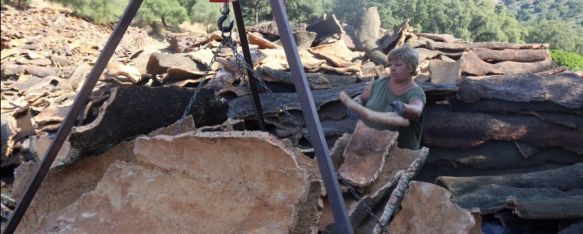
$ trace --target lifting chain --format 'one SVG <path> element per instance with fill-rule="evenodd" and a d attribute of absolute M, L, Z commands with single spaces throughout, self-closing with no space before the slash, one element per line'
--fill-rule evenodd
<path fill-rule="evenodd" d="M 222 40 L 218 47 L 216 48 L 204 74 L 195 89 L 182 115 L 179 120 L 175 123 L 173 136 L 177 135 L 180 127 L 184 119 L 188 116 L 192 109 L 192 106 L 196 100 L 198 95 L 204 84 L 204 80 L 212 69 L 212 66 L 216 60 L 217 57 L 220 52 L 225 46 L 234 43 L 231 37 L 231 33 L 233 26 L 233 21 L 231 21 L 229 26 L 223 27 L 224 21 L 228 20 L 228 16 L 229 12 L 228 4 L 225 3 L 220 11 L 222 15 L 219 19 L 217 23 L 218 27 L 221 31 L 222 35 Z"/>

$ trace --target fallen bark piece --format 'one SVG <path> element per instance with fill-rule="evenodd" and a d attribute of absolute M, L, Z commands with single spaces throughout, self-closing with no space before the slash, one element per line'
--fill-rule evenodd
<path fill-rule="evenodd" d="M 168 73 L 164 79 L 164 82 L 178 81 L 190 78 L 197 78 L 203 75 L 206 68 L 204 65 L 198 63 L 184 55 L 178 54 L 174 54 L 152 53 L 148 62 L 146 70 L 148 74 L 161 74 Z"/>
<path fill-rule="evenodd" d="M 409 185 L 409 187 L 401 204 L 401 209 L 391 222 L 388 229 L 390 233 L 470 233 L 470 230 L 476 225 L 476 221 L 469 210 L 463 209 L 454 203 L 450 201 L 451 193 L 441 187 L 428 183 L 412 181 Z"/>
<path fill-rule="evenodd" d="M 368 41 L 372 42 L 376 42 L 379 38 L 381 23 L 380 17 L 378 12 L 377 7 L 369 7 L 361 16 L 361 22 L 357 37 L 358 41 L 361 45 L 360 47 L 365 48 L 364 44 Z"/>
<path fill-rule="evenodd" d="M 331 16 L 324 20 L 321 20 L 311 24 L 307 26 L 306 30 L 312 32 L 316 33 L 317 35 L 315 39 L 318 41 L 320 41 L 325 38 L 332 36 L 340 36 L 343 32 L 343 30 L 339 22 L 336 18 L 335 15 L 331 15 Z"/>
<path fill-rule="evenodd" d="M 437 106 L 428 106 L 425 113 L 426 115 L 425 125 L 423 131 L 425 145 L 449 148 L 458 148 L 469 149 L 480 145 L 490 140 L 521 141 L 535 146 L 550 147 L 560 147 L 566 150 L 580 154 L 583 154 L 583 146 L 578 139 L 583 139 L 583 131 L 562 126 L 550 123 L 533 116 L 513 114 L 473 113 L 465 113 L 449 112 L 444 108 Z M 449 134 L 455 131 L 455 135 Z"/>
<path fill-rule="evenodd" d="M 553 219 L 583 219 L 583 194 L 573 196 L 557 198 L 549 200 L 543 200 L 543 201 L 536 199 L 528 200 L 530 199 L 520 199 L 513 197 L 509 197 L 506 202 L 506 206 L 513 210 L 514 214 L 523 219 L 539 219 L 537 220 L 546 219 L 544 220 Z"/>
<path fill-rule="evenodd" d="M 522 49 L 518 50 L 514 49 L 496 50 L 489 49 L 485 48 L 473 48 L 472 50 L 481 60 L 489 62 L 513 61 L 516 62 L 532 62 L 543 61 L 548 59 L 550 55 L 548 50 L 544 49 Z"/>
<path fill-rule="evenodd" d="M 252 44 L 259 46 L 259 49 L 279 49 L 282 48 L 278 45 L 264 38 L 263 37 L 263 36 L 258 33 L 249 32 L 247 35 L 248 35 L 249 43 Z"/>
<path fill-rule="evenodd" d="M 347 86 L 348 85 L 356 83 L 358 80 L 356 76 L 348 76 L 328 74 L 316 73 L 306 73 L 306 77 L 308 80 L 311 89 L 328 89 Z M 264 73 L 268 75 L 262 79 L 269 82 L 280 82 L 293 85 L 294 81 L 292 76 L 290 72 L 286 72 L 273 69 L 266 67 L 262 69 L 263 74 Z"/>
<path fill-rule="evenodd" d="M 441 60 L 431 60 L 429 68 L 431 75 L 431 83 L 439 84 L 440 83 L 458 83 L 461 81 L 459 63 L 453 62 L 449 62 Z"/>
<path fill-rule="evenodd" d="M 337 42 L 329 44 L 320 45 L 316 47 L 310 48 L 307 50 L 314 54 L 322 57 L 333 64 L 334 66 L 339 67 L 348 67 L 353 65 L 352 61 L 362 55 L 360 53 L 351 51 L 344 43 L 343 41 L 337 41 Z"/>
<path fill-rule="evenodd" d="M 35 76 L 43 78 L 45 77 L 52 76 L 58 76 L 59 72 L 59 68 L 55 67 L 46 67 L 34 65 L 24 65 L 24 70 L 28 73 Z"/>
<path fill-rule="evenodd" d="M 75 217 L 85 213 L 97 213 L 76 224 L 77 230 L 93 229 L 123 231 L 130 227 L 140 227 L 144 225 L 159 231 L 218 233 L 235 231 L 248 232 L 289 232 L 294 229 L 300 215 L 298 207 L 301 201 L 305 200 L 309 190 L 308 175 L 298 164 L 298 157 L 306 157 L 266 133 L 260 132 L 222 132 L 194 133 L 190 132 L 174 137 L 169 136 L 145 137 L 137 139 L 134 149 L 138 162 L 151 167 L 120 163 L 112 167 L 94 191 L 72 206 Z M 127 192 L 118 196 L 113 192 L 123 184 L 127 184 Z M 114 223 L 100 223 L 99 218 L 107 218 Z M 137 222 L 129 222 L 123 217 L 131 217 Z M 131 194 L 143 194 L 138 199 Z M 157 212 L 142 212 L 153 209 Z M 96 207 L 90 204 L 103 204 Z"/>
<path fill-rule="evenodd" d="M 40 136 L 32 136 L 30 139 L 30 147 L 29 151 L 36 156 L 36 161 L 41 162 L 44 158 L 46 152 L 54 139 L 50 139 L 48 136 L 42 135 Z M 68 157 L 71 149 L 69 142 L 64 142 L 51 166 L 51 168 L 57 167 L 66 164 L 70 162 L 74 158 L 69 159 Z"/>
<path fill-rule="evenodd" d="M 583 108 L 583 79 L 571 73 L 562 73 L 548 76 L 544 76 L 532 74 L 483 77 L 465 77 L 460 85 L 457 98 L 464 102 L 473 103 L 481 99 L 497 99 L 515 102 L 542 102 L 547 101 L 571 109 L 579 109 Z"/>
<path fill-rule="evenodd" d="M 367 187 L 375 181 L 383 169 L 385 158 L 390 148 L 395 142 L 399 132 L 384 130 L 378 130 L 368 127 L 361 121 L 359 121 L 344 152 L 344 162 L 338 170 L 341 177 L 351 185 L 361 188 Z"/>
<path fill-rule="evenodd" d="M 262 102 L 263 111 L 264 115 L 280 113 L 282 109 L 291 110 L 302 110 L 296 93 L 281 93 L 263 94 L 263 93 L 259 95 Z M 355 95 L 361 93 L 367 85 L 367 83 L 361 82 L 349 86 L 326 90 L 319 90 L 313 91 L 313 98 L 317 109 L 321 108 L 324 104 L 338 100 L 338 93 L 344 90 L 351 95 Z M 255 115 L 255 112 L 253 104 L 250 98 L 246 97 L 240 97 L 229 102 L 228 117 L 234 119 L 243 119 Z"/>
<path fill-rule="evenodd" d="M 379 219 L 381 224 L 385 227 L 388 225 L 391 220 L 394 213 L 401 202 L 405 193 L 409 186 L 410 181 L 417 175 L 422 168 L 425 163 L 428 153 L 428 148 L 423 147 L 423 148 L 416 151 L 422 151 L 419 157 L 414 160 L 401 176 L 398 183 L 392 193 L 383 211 L 382 215 Z M 379 226 L 374 226 L 373 233 L 377 234 L 382 232 L 383 227 Z"/>
<path fill-rule="evenodd" d="M 98 116 L 89 124 L 73 128 L 70 138 L 71 146 L 83 150 L 90 150 L 117 143 L 129 137 L 148 133 L 158 128 L 170 125 L 179 119 L 183 114 L 193 93 L 188 90 L 175 88 L 161 87 L 153 88 L 152 87 L 120 87 L 112 89 L 110 98 L 100 108 Z M 227 105 L 214 97 L 214 91 L 202 89 L 198 94 L 196 99 L 192 105 L 191 114 L 193 115 L 196 126 L 213 125 L 224 122 L 226 118 Z"/>
<path fill-rule="evenodd" d="M 409 28 L 409 19 L 405 19 L 399 27 L 396 27 L 390 35 L 388 34 L 383 37 L 379 39 L 379 48 L 386 52 L 388 52 L 395 48 L 398 48 L 402 46 L 408 33 L 407 31 Z"/>
<path fill-rule="evenodd" d="M 104 74 L 107 79 L 115 80 L 121 82 L 132 84 L 137 84 L 141 79 L 141 75 L 140 71 L 136 68 L 132 66 L 126 65 L 122 63 L 116 62 L 111 62 L 107 64 L 107 69 Z"/>
<path fill-rule="evenodd" d="M 390 150 L 382 173 L 374 183 L 363 190 L 361 194 L 365 195 L 354 209 L 349 211 L 351 221 L 354 227 L 360 226 L 357 230 L 363 231 L 365 233 L 371 233 L 375 226 L 377 226 L 377 220 L 370 216 L 366 208 L 364 208 L 364 203 L 372 209 L 376 210 L 375 215 L 380 218 L 382 211 L 378 207 L 384 199 L 385 200 L 397 184 L 401 176 L 413 161 L 420 157 L 426 157 L 428 150 L 413 150 L 397 148 L 394 144 Z"/>
<path fill-rule="evenodd" d="M 409 126 L 409 120 L 404 118 L 397 114 L 393 112 L 378 112 L 370 110 L 354 101 L 344 92 L 340 92 L 339 98 L 344 105 L 349 109 L 354 112 L 358 114 L 361 119 L 369 121 L 373 123 L 378 124 L 385 126 L 398 127 L 402 127 Z"/>

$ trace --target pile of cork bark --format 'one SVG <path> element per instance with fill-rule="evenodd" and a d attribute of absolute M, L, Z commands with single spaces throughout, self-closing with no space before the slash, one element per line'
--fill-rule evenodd
<path fill-rule="evenodd" d="M 332 17 L 309 24 L 293 25 L 294 35 L 332 158 L 338 171 L 350 218 L 356 231 L 370 234 L 379 224 L 367 209 L 390 224 L 383 227 L 392 232 L 472 232 L 480 229 L 480 221 L 501 220 L 504 225 L 523 227 L 541 226 L 556 231 L 583 219 L 583 142 L 583 77 L 553 64 L 546 44 L 485 43 L 465 42 L 448 35 L 416 32 L 405 20 L 401 26 L 389 31 L 382 29 L 376 8 L 366 10 L 358 31 Z M 142 31 L 131 28 L 102 76 L 53 166 L 21 224 L 19 232 L 55 231 L 72 232 L 95 231 L 119 232 L 136 231 L 163 232 L 277 232 L 311 233 L 334 231 L 333 221 L 317 166 L 313 158 L 311 146 L 287 61 L 274 22 L 267 22 L 247 28 L 256 79 L 260 80 L 260 96 L 266 129 L 259 133 L 259 122 L 250 94 L 248 73 L 239 64 L 244 60 L 234 32 L 234 49 L 224 45 L 220 34 L 186 33 L 168 35 L 169 48 L 148 48 L 149 39 Z M 111 30 L 90 24 L 65 12 L 47 9 L 2 12 L 2 169 L 15 170 L 14 184 L 3 184 L 15 199 L 21 195 L 64 117 Z M 423 134 L 424 149 L 415 151 L 395 147 L 396 132 L 373 130 L 349 118 L 337 95 L 344 90 L 350 97 L 360 94 L 371 80 L 390 75 L 386 69 L 388 51 L 406 45 L 416 48 L 421 60 L 419 75 L 414 79 L 428 95 Z M 15 205 L 2 195 L 3 217 Z M 190 99 L 199 83 L 202 87 L 195 100 Z M 192 100 L 189 117 L 179 122 Z"/>

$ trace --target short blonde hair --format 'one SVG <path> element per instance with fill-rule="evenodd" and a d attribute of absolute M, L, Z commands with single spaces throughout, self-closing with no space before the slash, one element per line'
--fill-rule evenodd
<path fill-rule="evenodd" d="M 417 69 L 419 65 L 419 55 L 417 51 L 416 50 L 409 47 L 403 47 L 401 48 L 395 49 L 391 51 L 390 52 L 388 56 L 388 62 L 390 63 L 391 61 L 398 60 L 402 60 L 409 68 L 413 76 L 417 75 Z"/>

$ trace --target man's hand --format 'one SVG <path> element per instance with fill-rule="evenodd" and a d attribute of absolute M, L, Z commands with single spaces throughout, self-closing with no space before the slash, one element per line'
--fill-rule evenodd
<path fill-rule="evenodd" d="M 400 116 L 404 116 L 405 112 L 405 104 L 403 102 L 399 101 L 394 101 L 389 104 L 393 107 L 393 111 L 400 115 Z"/>

